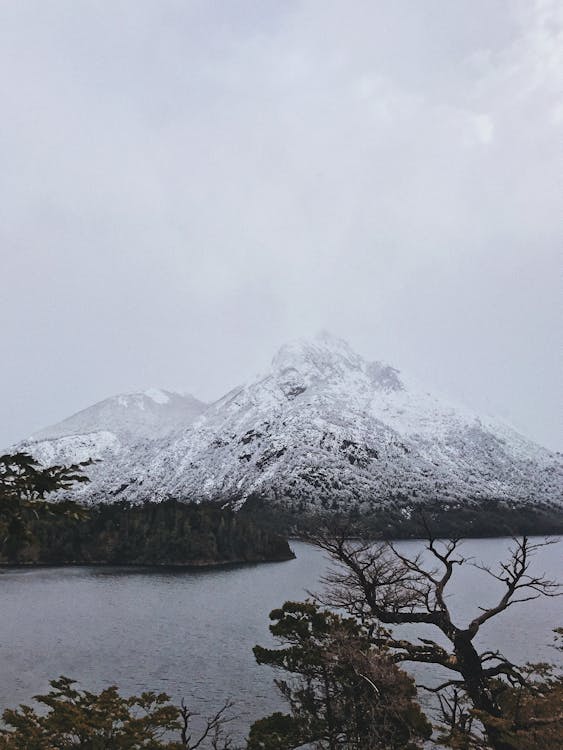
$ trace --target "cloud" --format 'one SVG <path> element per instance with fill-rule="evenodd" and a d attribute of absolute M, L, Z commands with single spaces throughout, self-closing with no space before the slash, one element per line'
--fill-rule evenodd
<path fill-rule="evenodd" d="M 326 327 L 349 339 L 368 356 L 391 360 L 480 407 L 502 412 L 541 441 L 558 444 L 554 412 L 558 302 L 553 271 L 561 241 L 559 168 L 554 156 L 560 148 L 561 6 L 557 2 L 359 3 L 305 1 L 223 4 L 169 0 L 113 3 L 36 2 L 0 4 L 0 95 L 7 114 L 0 135 L 0 232 L 3 285 L 1 320 L 18 331 L 2 374 L 4 392 L 19 395 L 3 418 L 8 441 L 112 392 L 173 384 L 210 399 L 259 368 L 282 340 Z M 530 399 L 540 376 L 545 386 Z"/>
<path fill-rule="evenodd" d="M 491 117 L 485 114 L 480 114 L 478 115 L 474 115 L 472 120 L 476 135 L 479 142 L 485 145 L 491 144 L 494 134 L 494 123 Z"/>

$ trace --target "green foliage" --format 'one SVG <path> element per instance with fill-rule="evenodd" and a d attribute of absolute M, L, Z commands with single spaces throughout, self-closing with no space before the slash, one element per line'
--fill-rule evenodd
<path fill-rule="evenodd" d="M 559 750 L 563 745 L 563 679 L 561 675 L 556 675 L 550 665 L 545 664 L 527 665 L 523 672 L 524 680 L 514 685 L 508 685 L 500 681 L 496 687 L 498 691 L 498 701 L 502 710 L 502 718 L 495 719 L 480 716 L 476 711 L 478 718 L 495 723 L 507 747 L 516 750 Z"/>
<path fill-rule="evenodd" d="M 485 712 L 473 709 L 458 691 L 448 697 L 442 696 L 440 702 L 443 710 L 446 705 L 448 715 L 440 726 L 441 731 L 437 739 L 440 745 L 455 750 L 482 750 L 498 746 L 511 750 L 559 750 L 563 745 L 563 677 L 559 674 L 555 674 L 552 665 L 534 664 L 521 669 L 521 681 L 509 683 L 505 680 L 499 679 L 490 684 L 501 710 L 500 716 L 496 717 Z M 475 719 L 494 731 L 494 744 L 481 731 Z"/>
<path fill-rule="evenodd" d="M 258 720 L 251 726 L 247 750 L 290 750 L 302 746 L 312 734 L 310 722 L 305 719 L 295 716 L 277 712 Z M 322 731 L 319 726 L 318 732 Z"/>
<path fill-rule="evenodd" d="M 91 461 L 65 466 L 42 467 L 28 454 L 24 452 L 0 455 L 0 549 L 4 548 L 4 555 L 11 562 L 17 561 L 22 548 L 34 541 L 33 525 L 37 519 L 58 516 L 73 520 L 77 520 L 85 516 L 85 509 L 75 503 L 69 501 L 54 503 L 44 499 L 54 492 L 71 489 L 76 483 L 83 483 L 89 481 L 81 472 Z"/>
<path fill-rule="evenodd" d="M 139 697 L 122 698 L 115 687 L 110 687 L 97 694 L 77 689 L 73 681 L 65 677 L 50 682 L 52 689 L 48 694 L 34 698 L 44 710 L 39 712 L 28 706 L 21 706 L 19 710 L 6 710 L 3 715 L 5 728 L 0 729 L 0 750 L 110 750 L 135 750 L 143 748 L 174 750 L 183 745 L 163 740 L 165 733 L 173 731 L 179 736 L 181 726 L 179 709 L 170 704 L 167 694 L 144 693 Z"/>
<path fill-rule="evenodd" d="M 421 746 L 421 741 L 430 735 L 431 728 L 415 700 L 416 692 L 412 679 L 395 665 L 386 653 L 373 648 L 367 632 L 353 618 L 343 618 L 329 611 L 321 610 L 315 603 L 307 602 L 286 602 L 283 607 L 271 613 L 271 631 L 284 647 L 270 650 L 256 645 L 254 651 L 258 664 L 267 664 L 292 676 L 287 680 L 277 680 L 276 684 L 290 707 L 290 714 L 277 713 L 255 722 L 250 730 L 248 750 L 291 750 L 307 743 L 318 749 L 378 750 L 413 749 Z"/>
<path fill-rule="evenodd" d="M 4 498 L 32 501 L 44 499 L 46 495 L 56 491 L 70 489 L 77 483 L 89 482 L 81 471 L 85 466 L 90 465 L 93 461 L 88 461 L 67 466 L 52 466 L 47 468 L 43 467 L 30 455 L 24 452 L 0 455 L 0 489 Z"/>
<path fill-rule="evenodd" d="M 27 705 L 20 706 L 19 710 L 6 710 L 3 714 L 3 723 L 0 727 L 0 750 L 236 750 L 224 727 L 233 719 L 227 713 L 233 705 L 229 701 L 212 716 L 199 719 L 200 731 L 193 731 L 192 720 L 196 715 L 187 709 L 183 702 L 180 708 L 173 705 L 166 693 L 143 692 L 140 696 L 122 697 L 115 686 L 108 687 L 98 694 L 78 689 L 74 681 L 63 676 L 50 682 L 52 690 L 47 694 L 34 697 L 40 707 L 39 712 Z"/>

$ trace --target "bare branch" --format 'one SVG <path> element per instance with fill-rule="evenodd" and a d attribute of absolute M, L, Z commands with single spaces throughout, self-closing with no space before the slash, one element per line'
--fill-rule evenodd
<path fill-rule="evenodd" d="M 450 687 L 457 687 L 464 688 L 464 680 L 448 680 L 435 687 L 425 686 L 427 685 L 417 683 L 416 687 L 434 693 L 439 693 L 446 689 Z"/>
<path fill-rule="evenodd" d="M 225 750 L 230 747 L 231 743 L 230 737 L 224 731 L 225 725 L 234 720 L 235 716 L 226 716 L 226 712 L 230 710 L 234 704 L 231 700 L 227 700 L 219 710 L 213 715 L 205 719 L 205 726 L 197 738 L 192 738 L 190 731 L 190 723 L 193 718 L 200 715 L 190 711 L 185 704 L 184 700 L 181 701 L 180 716 L 182 724 L 181 729 L 181 736 L 182 744 L 186 750 L 197 750 L 209 738 L 211 739 L 213 748 L 219 750 L 219 741 Z"/>
<path fill-rule="evenodd" d="M 533 600 L 542 596 L 561 596 L 560 585 L 544 576 L 534 577 L 528 573 L 533 555 L 537 550 L 553 543 L 556 540 L 546 540 L 541 543 L 531 543 L 525 535 L 521 540 L 513 539 L 514 545 L 510 551 L 511 556 L 508 563 L 500 563 L 500 572 L 495 572 L 488 566 L 481 564 L 473 563 L 474 567 L 478 568 L 506 586 L 505 591 L 496 606 L 481 609 L 482 614 L 472 620 L 468 627 L 468 631 L 474 636 L 485 622 L 514 604 Z M 524 596 L 517 596 L 517 592 L 522 591 L 535 592 Z"/>

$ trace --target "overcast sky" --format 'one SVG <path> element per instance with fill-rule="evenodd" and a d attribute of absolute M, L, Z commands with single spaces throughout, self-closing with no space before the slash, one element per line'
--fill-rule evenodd
<path fill-rule="evenodd" d="M 3 335 L 0 375 L 0 447 L 110 395 L 155 386 L 186 390 L 208 401 L 265 368 L 280 343 L 325 328 L 346 339 L 366 358 L 385 360 L 481 411 L 498 414 L 546 446 L 561 450 L 561 308 L 563 72 L 563 4 L 558 0 L 341 0 L 223 0 L 0 0 L 0 319 Z"/>

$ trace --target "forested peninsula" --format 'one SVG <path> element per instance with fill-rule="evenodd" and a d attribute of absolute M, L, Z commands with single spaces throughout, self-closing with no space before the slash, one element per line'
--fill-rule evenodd
<path fill-rule="evenodd" d="M 234 563 L 287 560 L 294 556 L 286 539 L 277 533 L 254 522 L 252 518 L 212 504 L 187 504 L 172 499 L 159 503 L 146 502 L 142 504 L 117 503 L 96 505 L 78 514 L 41 514 L 29 522 L 29 533 L 24 543 L 10 544 L 10 536 L 0 543 L 0 562 L 4 564 L 44 564 L 49 565 L 72 564 L 153 565 L 201 566 Z"/>

